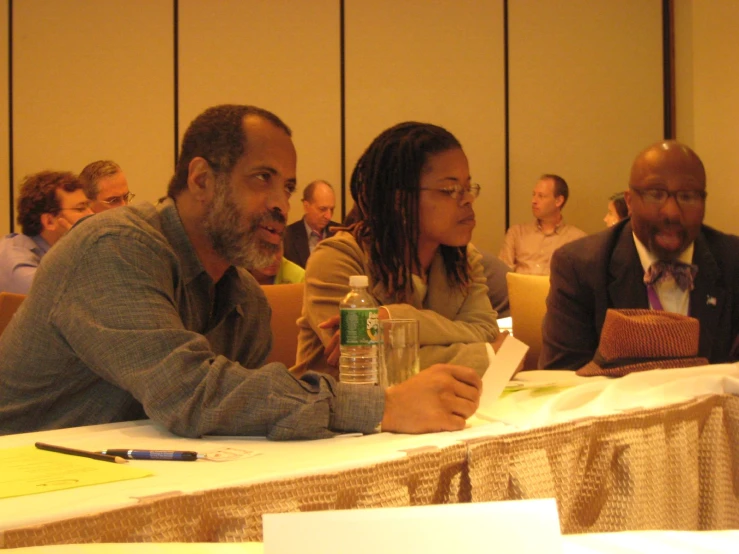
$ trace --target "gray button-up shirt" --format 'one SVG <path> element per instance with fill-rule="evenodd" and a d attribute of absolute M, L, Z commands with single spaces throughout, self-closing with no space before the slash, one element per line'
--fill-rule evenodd
<path fill-rule="evenodd" d="M 321 438 L 342 431 L 371 432 L 383 417 L 384 394 L 380 387 L 343 385 L 324 375 L 308 374 L 297 380 L 279 363 L 259 367 L 271 348 L 270 308 L 256 281 L 244 270 L 231 267 L 216 284 L 204 270 L 184 230 L 174 203 L 168 199 L 157 208 L 147 204 L 110 210 L 80 222 L 42 260 L 29 295 L 0 339 L 0 434 L 113 422 L 149 417 L 178 434 L 188 436 L 209 434 L 260 435 L 275 439 Z"/>

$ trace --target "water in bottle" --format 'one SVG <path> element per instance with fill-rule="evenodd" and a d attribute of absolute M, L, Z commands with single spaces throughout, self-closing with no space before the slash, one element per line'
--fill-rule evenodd
<path fill-rule="evenodd" d="M 350 284 L 351 290 L 343 299 L 340 304 L 340 358 L 339 363 L 340 379 L 341 383 L 362 384 L 376 384 L 378 376 L 378 351 L 379 331 L 378 308 L 374 299 L 367 290 L 368 284 L 368 277 L 364 275 L 350 276 Z"/>

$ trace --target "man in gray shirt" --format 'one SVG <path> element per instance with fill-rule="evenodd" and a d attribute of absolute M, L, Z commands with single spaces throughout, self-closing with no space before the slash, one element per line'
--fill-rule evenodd
<path fill-rule="evenodd" d="M 295 189 L 296 155 L 289 128 L 274 114 L 254 107 L 229 105 L 212 108 L 197 117 L 185 134 L 176 171 L 168 190 L 168 199 L 156 207 L 146 204 L 110 210 L 80 223 L 42 260 L 31 292 L 0 339 L 0 434 L 150 418 L 177 434 L 194 437 L 206 434 L 263 435 L 273 439 L 322 438 L 337 432 L 371 432 L 380 424 L 387 431 L 418 432 L 460 429 L 478 405 L 481 383 L 473 369 L 439 364 L 395 387 L 345 385 L 326 376 L 309 373 L 297 380 L 280 364 L 261 365 L 271 346 L 269 306 L 258 284 L 242 267 L 259 267 L 273 257 L 284 232 L 289 197 Z"/>

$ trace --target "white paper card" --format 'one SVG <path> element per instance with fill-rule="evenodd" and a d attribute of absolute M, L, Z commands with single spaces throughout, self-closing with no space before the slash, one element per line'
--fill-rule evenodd
<path fill-rule="evenodd" d="M 411 553 L 436 554 L 462 553 L 467 554 L 534 554 L 562 552 L 560 527 L 555 499 L 528 500 L 389 508 L 270 514 L 263 515 L 264 554 L 407 554 Z"/>
<path fill-rule="evenodd" d="M 483 388 L 477 413 L 477 417 L 485 417 L 485 411 L 491 409 L 500 396 L 515 372 L 522 362 L 529 348 L 526 344 L 512 336 L 507 336 L 482 378 Z"/>

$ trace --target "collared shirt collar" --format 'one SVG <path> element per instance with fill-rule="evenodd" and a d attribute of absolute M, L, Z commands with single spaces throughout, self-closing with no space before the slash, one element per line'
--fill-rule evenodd
<path fill-rule="evenodd" d="M 189 239 L 183 225 L 175 204 L 172 198 L 168 198 L 157 205 L 157 210 L 160 216 L 162 231 L 178 255 L 182 269 L 183 278 L 187 284 L 198 278 L 205 278 L 212 284 L 212 279 L 205 269 Z M 225 283 L 230 281 L 231 301 L 238 306 L 247 298 L 247 292 L 236 268 L 232 265 L 224 274 L 219 282 L 219 286 L 225 286 Z"/>
<path fill-rule="evenodd" d="M 650 252 L 645 245 L 641 242 L 632 230 L 632 234 L 640 260 L 645 272 L 646 272 L 653 263 L 659 259 L 651 252 Z M 687 264 L 691 264 L 693 259 L 694 243 L 691 243 L 680 255 L 678 259 L 679 261 Z"/>
<path fill-rule="evenodd" d="M 316 233 L 319 237 L 321 239 L 327 238 L 328 224 L 321 233 L 315 230 L 309 225 L 303 216 L 303 220 L 306 231 L 307 236 L 310 237 L 312 233 Z"/>
<path fill-rule="evenodd" d="M 36 253 L 40 256 L 46 254 L 51 247 L 47 241 L 40 235 L 30 237 L 39 249 Z"/>
<path fill-rule="evenodd" d="M 186 282 L 190 282 L 203 273 L 205 269 L 197 255 L 195 250 L 185 230 L 176 207 L 174 200 L 168 198 L 157 205 L 157 210 L 159 214 L 162 227 L 162 231 L 176 252 L 179 258 L 183 273 Z"/>
<path fill-rule="evenodd" d="M 564 218 L 561 216 L 559 221 L 556 225 L 552 233 L 546 234 L 543 230 L 541 223 L 541 220 L 537 219 L 536 222 L 536 229 L 546 236 L 549 236 L 553 234 L 558 234 L 564 228 L 565 224 Z"/>

